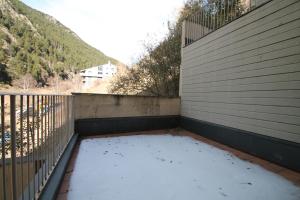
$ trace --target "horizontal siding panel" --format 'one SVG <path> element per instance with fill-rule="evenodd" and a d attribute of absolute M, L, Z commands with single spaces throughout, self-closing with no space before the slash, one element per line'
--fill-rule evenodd
<path fill-rule="evenodd" d="M 264 128 L 266 127 L 261 127 L 256 124 L 251 124 L 243 123 L 243 121 L 238 119 L 237 117 L 237 121 L 231 121 L 233 120 L 223 116 L 222 117 L 218 117 L 210 115 L 205 114 L 207 113 L 203 113 L 200 116 L 193 113 L 187 113 L 183 112 L 182 115 L 183 116 L 198 119 L 205 121 L 211 122 L 213 123 L 235 128 L 260 134 L 278 138 L 295 142 L 300 143 L 300 135 L 274 129 Z"/>
<path fill-rule="evenodd" d="M 198 79 L 210 78 L 211 80 L 212 76 L 215 80 L 226 80 L 240 77 L 241 78 L 251 77 L 261 75 L 270 75 L 283 73 L 294 72 L 299 70 L 300 62 L 300 55 L 290 56 L 286 58 L 273 60 L 269 61 L 236 67 L 205 73 L 197 74 Z M 183 78 L 184 77 L 186 82 L 194 79 L 184 76 L 183 74 Z M 295 57 L 293 58 L 290 57 Z M 288 62 L 287 64 L 285 63 Z"/>
<path fill-rule="evenodd" d="M 284 57 L 280 57 L 270 60 L 264 61 L 257 63 L 253 63 L 245 65 L 229 67 L 215 70 L 213 71 L 207 72 L 203 72 L 199 70 L 200 71 L 197 75 L 200 79 L 203 77 L 208 77 L 212 78 L 217 77 L 224 77 L 231 76 L 231 74 L 243 73 L 243 72 L 247 73 L 249 72 L 251 73 L 257 71 L 261 71 L 263 75 L 264 74 L 265 74 L 270 70 L 275 72 L 282 72 L 286 70 L 286 72 L 290 71 L 289 67 L 290 68 L 299 67 L 300 59 L 300 54 L 296 55 L 288 56 Z M 183 70 L 183 73 L 181 74 L 182 78 L 189 79 L 184 74 L 186 70 Z M 268 69 L 271 68 L 273 69 Z"/>
<path fill-rule="evenodd" d="M 293 45 L 289 47 L 273 50 L 271 52 L 263 53 L 257 53 L 259 52 L 252 53 L 255 55 L 244 54 L 243 56 L 242 54 L 220 60 L 215 61 L 201 66 L 200 65 L 196 68 L 188 69 L 182 69 L 184 77 L 189 76 L 192 74 L 200 74 L 207 73 L 218 70 L 235 67 L 248 65 L 252 64 L 256 64 L 262 62 L 290 56 L 299 55 L 300 53 L 300 47 L 299 45 L 295 46 Z M 185 65 L 184 61 L 181 65 Z"/>
<path fill-rule="evenodd" d="M 286 28 L 282 26 L 282 32 L 275 32 L 271 31 L 265 33 L 266 35 L 264 39 L 259 40 L 259 37 L 254 37 L 255 40 L 250 43 L 244 44 L 232 45 L 234 47 L 223 50 L 217 47 L 215 47 L 214 51 L 208 55 L 209 54 L 201 55 L 197 55 L 193 58 L 186 60 L 184 58 L 183 62 L 186 64 L 185 68 L 188 70 L 195 67 L 204 65 L 205 64 L 228 57 L 234 56 L 238 54 L 245 53 L 261 48 L 265 47 L 266 52 L 272 52 L 268 48 L 268 46 L 274 45 L 271 47 L 276 48 L 275 44 L 282 47 L 287 46 L 291 41 L 298 42 L 298 45 L 300 39 L 292 40 L 293 39 L 300 36 L 300 19 L 295 22 L 295 25 L 297 21 L 297 27 L 288 27 L 291 29 L 286 30 Z M 197 66 L 194 66 L 195 62 L 197 62 Z M 204 48 L 199 51 L 204 51 Z M 281 42 L 283 44 L 276 44 Z"/>
<path fill-rule="evenodd" d="M 268 105 L 277 106 L 296 107 L 300 107 L 300 99 L 296 99 L 278 98 L 240 98 L 226 97 L 222 99 L 213 98 L 203 97 L 182 97 L 183 102 L 184 101 L 203 102 L 210 102 L 229 103 L 227 102 L 234 103 L 244 104 L 253 105 Z"/>
<path fill-rule="evenodd" d="M 234 49 L 233 46 L 239 47 L 240 46 L 247 46 L 252 43 L 258 41 L 262 41 L 260 40 L 266 39 L 266 36 L 271 35 L 282 33 L 293 28 L 299 27 L 299 17 L 298 13 L 300 9 L 300 1 L 298 4 L 299 6 L 292 6 L 292 12 L 288 12 L 285 16 L 279 15 L 281 13 L 277 13 L 279 17 L 274 17 L 274 15 L 270 16 L 268 20 L 264 19 L 259 22 L 246 26 L 241 29 L 235 31 L 221 38 L 216 39 L 211 41 L 205 45 L 203 45 L 192 51 L 189 46 L 183 49 L 183 54 L 184 60 L 189 60 L 196 56 L 195 50 L 200 51 L 204 49 L 206 50 L 199 53 L 199 56 L 202 56 L 215 53 L 215 49 L 220 50 L 218 51 L 230 50 Z"/>
<path fill-rule="evenodd" d="M 286 117 L 290 116 L 291 117 L 296 117 L 297 120 L 299 116 L 300 118 L 300 108 L 290 107 L 281 107 L 266 105 L 248 105 L 244 104 L 228 103 L 218 103 L 208 102 L 210 103 L 204 102 L 199 102 L 183 101 L 181 102 L 182 108 L 182 110 L 189 111 L 190 111 L 195 107 L 199 108 L 206 107 L 220 109 L 227 109 L 241 111 L 246 111 L 260 113 L 282 115 Z"/>
<path fill-rule="evenodd" d="M 298 63 L 293 63 L 295 64 L 277 66 L 277 67 L 259 69 L 255 70 L 247 71 L 232 73 L 219 73 L 210 74 L 210 76 L 206 74 L 201 75 L 197 75 L 198 79 L 193 78 L 189 79 L 183 76 L 183 78 L 185 78 L 184 84 L 188 85 L 189 84 L 204 83 L 211 82 L 226 81 L 242 79 L 247 79 L 263 77 L 271 76 L 275 76 L 284 74 L 288 74 L 300 72 L 300 62 Z"/>
<path fill-rule="evenodd" d="M 181 114 L 184 116 L 227 126 L 300 143 L 300 0 L 274 0 L 217 30 L 188 46 L 182 49 L 181 86 Z"/>
<path fill-rule="evenodd" d="M 184 76 L 186 77 L 198 74 L 200 70 L 201 73 L 208 72 L 219 69 L 231 67 L 236 66 L 245 65 L 253 63 L 257 63 L 266 60 L 274 59 L 280 57 L 293 55 L 300 54 L 300 37 L 294 39 L 281 42 L 269 46 L 249 51 L 239 53 L 241 54 L 236 54 L 232 56 L 224 57 L 213 60 L 209 62 L 203 61 L 193 61 L 191 67 L 187 68 L 182 68 L 185 72 Z M 188 66 L 188 64 L 184 62 L 181 64 Z M 300 29 L 298 34 L 300 33 Z"/>
<path fill-rule="evenodd" d="M 242 116 L 238 116 L 231 114 L 217 113 L 201 111 L 194 110 L 191 112 L 195 114 L 205 118 L 204 122 L 205 120 L 206 122 L 208 118 L 206 118 L 203 116 L 204 114 L 209 117 L 214 118 L 220 118 L 227 119 L 231 121 L 234 121 L 245 124 L 257 126 L 264 128 L 268 128 L 269 129 L 282 131 L 294 134 L 300 135 L 300 126 L 290 124 L 280 123 L 272 121 L 260 120 L 261 119 L 252 118 L 248 116 L 246 117 Z"/>
<path fill-rule="evenodd" d="M 273 75 L 259 76 L 247 78 L 223 80 L 217 81 L 219 80 L 214 80 L 214 79 L 201 82 L 201 81 L 193 82 L 195 83 L 189 82 L 187 83 L 183 81 L 183 86 L 187 85 L 191 85 L 194 87 L 200 86 L 203 87 L 207 86 L 209 87 L 214 86 L 214 87 L 218 86 L 227 85 L 239 85 L 243 84 L 244 85 L 249 84 L 268 83 L 272 83 L 276 86 L 275 82 L 283 82 L 300 81 L 300 72 L 293 72 L 289 73 L 286 73 Z"/>
<path fill-rule="evenodd" d="M 247 91 L 227 92 L 221 91 L 215 92 L 217 91 L 209 92 L 196 92 L 198 93 L 190 92 L 183 92 L 184 96 L 191 97 L 205 97 L 210 98 L 223 99 L 224 97 L 243 98 L 291 98 L 295 98 L 300 99 L 300 89 L 298 90 L 287 90 L 267 91 Z"/>
<path fill-rule="evenodd" d="M 195 87 L 195 85 L 182 86 L 182 91 L 183 93 L 188 92 L 195 92 L 193 93 L 202 92 L 216 92 L 223 91 L 227 92 L 238 91 L 263 91 L 290 90 L 299 90 L 300 88 L 300 81 L 288 81 L 286 82 L 266 83 L 261 83 L 247 84 L 241 85 L 243 84 L 235 85 L 220 85 L 214 86 L 214 84 L 201 84 L 197 87 Z"/>
<path fill-rule="evenodd" d="M 258 127 L 267 129 L 280 132 L 283 133 L 288 133 L 292 135 L 300 136 L 299 129 L 297 126 L 292 125 L 288 125 L 284 126 L 285 125 L 281 123 L 262 121 L 263 120 L 258 120 L 247 118 L 240 117 L 229 115 L 219 114 L 215 113 L 201 112 L 195 111 L 192 111 L 193 118 L 201 118 L 201 120 L 206 121 L 211 121 L 209 122 L 215 123 L 215 119 L 226 121 L 235 122 L 236 124 L 240 124 L 250 126 L 251 128 Z M 238 126 L 241 127 L 244 131 L 245 127 L 242 126 Z"/>
<path fill-rule="evenodd" d="M 274 122 L 281 123 L 287 125 L 297 125 L 298 131 L 300 131 L 300 116 L 296 117 L 298 116 L 283 115 L 266 113 L 249 111 L 247 110 L 237 110 L 226 108 L 219 108 L 207 106 L 205 107 L 191 106 L 187 108 L 184 108 L 184 104 L 182 109 L 188 109 L 199 112 L 214 113 L 222 115 L 230 115 L 240 117 L 249 118 L 258 120 Z"/>

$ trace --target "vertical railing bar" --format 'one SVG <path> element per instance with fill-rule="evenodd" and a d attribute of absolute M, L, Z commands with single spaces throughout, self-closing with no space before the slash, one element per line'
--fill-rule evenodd
<path fill-rule="evenodd" d="M 217 26 L 216 24 L 217 30 L 219 28 L 220 18 L 220 2 L 218 1 L 216 2 L 217 10 Z"/>
<path fill-rule="evenodd" d="M 1 95 L 1 127 L 2 139 L 1 143 L 2 151 L 2 174 L 3 178 L 2 182 L 3 191 L 3 195 L 2 195 L 4 200 L 6 200 L 7 196 L 6 191 L 6 158 L 5 153 L 6 155 L 5 146 L 5 96 L 3 95 Z"/>
<path fill-rule="evenodd" d="M 59 155 L 61 154 L 62 150 L 62 146 L 63 130 L 63 98 L 64 97 L 60 96 L 60 105 L 61 103 L 60 111 L 61 109 L 60 116 L 60 144 Z"/>
<path fill-rule="evenodd" d="M 205 10 L 206 26 L 207 27 L 206 30 L 206 34 L 204 35 L 207 35 L 209 31 L 209 14 L 207 10 Z"/>
<path fill-rule="evenodd" d="M 187 33 L 188 37 L 188 41 L 187 39 L 188 44 L 190 44 L 190 31 L 191 27 L 190 18 L 189 16 L 188 21 L 189 22 L 188 25 L 189 25 L 188 28 L 188 35 Z"/>
<path fill-rule="evenodd" d="M 52 158 L 53 156 L 52 163 L 51 169 L 52 168 L 54 164 L 55 154 L 55 139 L 56 131 L 55 116 L 55 110 L 56 96 L 53 96 L 53 103 L 52 101 L 53 107 L 52 113 L 53 117 L 52 115 L 53 119 L 53 132 L 52 136 L 53 138 L 52 143 L 53 151 Z"/>
<path fill-rule="evenodd" d="M 47 166 L 49 161 L 48 158 L 48 142 L 49 140 L 48 133 L 49 135 L 48 130 L 48 120 L 47 118 L 49 110 L 48 103 L 48 96 L 45 96 L 44 98 L 45 100 L 45 104 L 44 102 L 45 108 L 43 109 L 45 109 L 44 126 L 45 131 L 44 138 L 44 143 L 45 149 L 44 153 L 45 159 L 45 167 L 43 179 L 44 179 L 44 184 L 45 184 L 47 177 Z"/>
<path fill-rule="evenodd" d="M 56 110 L 57 117 L 56 115 L 57 119 L 57 123 L 56 126 L 57 124 L 56 131 L 57 129 L 56 138 L 56 142 L 57 146 L 56 151 L 55 162 L 56 164 L 59 153 L 60 146 L 59 145 L 60 128 L 60 104 L 59 105 L 60 96 L 57 96 L 57 103 L 56 101 L 57 107 L 57 112 Z"/>
<path fill-rule="evenodd" d="M 71 126 L 70 121 L 70 96 L 67 97 L 67 101 L 68 105 L 67 103 L 68 108 L 67 106 L 68 120 L 68 142 L 71 137 L 71 132 L 70 134 L 71 130 L 70 124 Z"/>
<path fill-rule="evenodd" d="M 201 11 L 200 15 L 201 19 L 201 39 L 203 37 L 204 33 L 203 34 L 204 30 L 203 17 L 203 9 L 201 6 Z"/>
<path fill-rule="evenodd" d="M 195 37 L 196 33 L 195 35 L 196 30 L 195 32 L 196 26 L 195 14 L 193 17 L 193 43 L 195 41 L 196 35 Z"/>
<path fill-rule="evenodd" d="M 193 37 L 193 28 L 192 15 L 190 18 L 190 44 L 191 42 L 191 41 Z"/>
<path fill-rule="evenodd" d="M 64 109 L 63 110 L 63 128 L 64 126 L 63 131 L 63 147 L 62 149 L 64 150 L 66 142 L 66 105 L 65 96 L 61 97 L 63 98 Z"/>
<path fill-rule="evenodd" d="M 212 31 L 216 30 L 215 29 L 215 5 L 213 2 L 211 5 L 211 10 L 212 10 L 211 14 L 212 20 Z"/>
<path fill-rule="evenodd" d="M 62 149 L 61 154 L 63 152 L 65 141 L 65 123 L 64 119 L 65 113 L 65 107 L 64 96 L 62 96 L 63 109 L 62 118 L 63 133 L 62 134 Z"/>
<path fill-rule="evenodd" d="M 211 8 L 212 12 L 211 10 L 212 24 L 212 30 L 211 28 L 212 32 L 215 30 L 214 24 L 215 26 L 215 19 L 214 15 L 215 17 L 214 11 L 215 13 L 214 7 L 215 9 L 214 4 L 211 4 Z"/>
<path fill-rule="evenodd" d="M 63 96 L 64 106 L 64 118 L 63 116 L 64 122 L 63 121 L 64 127 L 64 132 L 63 137 L 64 135 L 63 139 L 64 137 L 63 148 L 64 149 L 65 149 L 67 141 L 67 128 L 66 124 L 67 126 L 66 122 L 67 124 L 66 116 L 66 112 L 67 114 L 66 109 L 66 98 L 67 97 Z"/>
<path fill-rule="evenodd" d="M 210 32 L 214 31 L 213 30 L 213 8 L 211 3 L 210 5 Z"/>
<path fill-rule="evenodd" d="M 55 162 L 56 163 L 58 155 L 59 149 L 59 130 L 60 132 L 59 126 L 60 120 L 59 116 L 60 117 L 59 113 L 60 109 L 59 100 L 59 96 L 57 96 L 56 99 L 55 105 L 56 113 L 55 111 L 56 116 L 56 120 L 57 119 L 55 124 L 56 126 L 56 136 L 55 145 L 56 143 L 55 148 L 56 146 Z"/>
<path fill-rule="evenodd" d="M 71 134 L 73 135 L 75 132 L 75 119 L 74 104 L 74 96 L 71 96 L 71 106 L 70 104 L 71 108 Z"/>
<path fill-rule="evenodd" d="M 67 118 L 68 122 L 67 120 L 68 130 L 67 129 L 68 137 L 68 142 L 71 136 L 70 133 L 70 102 L 69 104 L 70 100 L 70 96 L 67 96 Z"/>
<path fill-rule="evenodd" d="M 197 32 L 198 28 L 198 19 L 196 13 L 195 16 L 195 40 L 199 39 L 198 38 L 198 30 Z"/>
<path fill-rule="evenodd" d="M 26 116 L 27 118 L 26 123 L 27 121 L 26 129 L 27 145 L 27 177 L 28 193 L 28 198 L 29 200 L 31 196 L 30 185 L 30 135 L 29 131 L 30 127 L 30 97 L 28 94 L 26 97 L 27 102 L 26 103 L 27 116 Z"/>
<path fill-rule="evenodd" d="M 49 166 L 50 166 L 49 170 L 49 174 L 52 168 L 53 160 L 54 146 L 53 142 L 54 144 L 54 128 L 53 113 L 53 102 L 54 96 L 51 96 L 50 98 L 51 102 L 50 109 L 51 107 L 51 111 L 50 113 L 51 117 L 50 121 L 51 119 L 51 129 L 50 134 L 51 132 L 51 149 L 50 147 L 51 151 L 50 150 L 51 157 L 51 161 Z"/>
<path fill-rule="evenodd" d="M 70 107 L 70 98 L 71 97 L 67 96 L 67 119 L 68 119 L 67 123 L 68 127 L 67 125 L 68 129 L 67 131 L 68 139 L 67 138 L 68 142 L 70 138 L 70 109 L 69 111 Z"/>
<path fill-rule="evenodd" d="M 199 30 L 199 34 L 198 39 L 202 38 L 201 37 L 201 26 L 202 28 L 201 23 L 201 9 L 199 9 L 198 14 L 198 18 Z"/>
<path fill-rule="evenodd" d="M 61 110 L 60 115 L 60 138 L 59 136 L 60 140 L 60 146 L 59 155 L 61 154 L 62 150 L 62 144 L 63 140 L 62 142 L 63 132 L 63 122 L 62 124 L 63 120 L 62 118 L 63 116 L 63 98 L 64 97 L 60 96 L 60 101 L 61 105 L 60 110 Z"/>
<path fill-rule="evenodd" d="M 22 200 L 24 199 L 24 184 L 23 169 L 24 171 L 23 166 L 23 161 L 24 163 L 23 158 L 23 95 L 20 95 L 20 133 L 21 149 L 21 194 Z"/>
<path fill-rule="evenodd" d="M 48 159 L 47 155 L 48 149 L 47 143 L 48 139 L 47 134 L 48 134 L 47 131 L 48 130 L 47 127 L 47 117 L 48 113 L 47 100 L 47 96 L 44 96 L 44 114 L 45 112 L 44 119 L 44 168 L 43 181 L 43 185 L 44 185 L 46 181 L 47 167 L 47 161 L 48 163 L 47 157 Z"/>
<path fill-rule="evenodd" d="M 65 115 L 66 123 L 65 121 L 66 127 L 66 143 L 68 141 L 69 135 L 69 122 L 68 124 L 69 120 L 69 116 L 68 113 L 69 115 L 68 110 L 68 96 L 66 96 L 65 99 L 65 107 L 66 105 L 65 110 L 66 112 L 65 113 L 66 117 Z"/>
<path fill-rule="evenodd" d="M 58 95 L 57 98 L 57 112 L 56 110 L 57 114 L 57 145 L 58 149 L 57 147 L 56 158 L 55 160 L 57 164 L 57 161 L 59 156 L 60 148 L 60 130 L 61 132 L 60 125 L 60 119 L 61 115 L 60 117 L 61 112 L 60 97 L 60 95 Z"/>
<path fill-rule="evenodd" d="M 238 0 L 234 0 L 235 4 L 234 5 L 234 19 L 238 18 L 237 17 L 237 10 L 238 4 Z"/>
<path fill-rule="evenodd" d="M 42 175 L 43 184 L 44 186 L 46 179 L 46 171 L 47 155 L 47 147 L 46 143 L 47 139 L 47 115 L 46 98 L 48 96 L 44 96 L 44 102 L 43 104 L 44 108 L 43 113 L 44 126 L 43 124 L 44 129 L 43 136 L 44 137 L 43 140 L 43 162 L 44 160 L 43 165 L 43 177 Z"/>
<path fill-rule="evenodd" d="M 40 178 L 39 180 L 40 174 L 40 169 L 39 171 L 40 167 L 40 112 L 39 107 L 40 109 L 39 102 L 40 104 L 39 99 L 39 95 L 37 95 L 37 121 L 36 119 L 37 123 L 37 147 L 36 164 L 37 181 L 37 192 L 41 191 L 40 190 Z"/>
<path fill-rule="evenodd" d="M 227 24 L 229 21 L 229 0 L 225 0 L 227 1 Z"/>
<path fill-rule="evenodd" d="M 40 146 L 42 147 L 40 147 L 41 153 L 40 158 L 41 162 L 40 160 L 41 166 L 41 186 L 43 186 L 44 181 L 43 176 L 44 178 L 44 162 L 43 164 L 44 158 L 43 152 L 44 150 L 44 140 L 43 142 L 44 136 L 43 138 L 44 134 L 44 128 L 43 123 L 44 123 L 43 119 L 44 111 L 44 97 L 42 94 L 41 99 L 41 142 Z"/>
<path fill-rule="evenodd" d="M 10 122 L 11 140 L 11 151 L 12 169 L 12 195 L 14 200 L 18 199 L 17 198 L 17 180 L 16 161 L 16 96 L 14 95 L 10 95 Z"/>
<path fill-rule="evenodd" d="M 61 96 L 58 96 L 59 107 L 58 116 L 58 120 L 59 118 L 58 123 L 58 131 L 59 129 L 58 136 L 58 145 L 59 149 L 58 147 L 57 160 L 56 160 L 57 162 L 60 154 L 61 144 L 61 131 L 62 133 L 61 119 L 62 107 L 61 100 Z"/>
<path fill-rule="evenodd" d="M 205 32 L 206 29 L 206 25 L 205 16 L 205 11 L 203 7 L 203 19 L 202 17 L 203 25 L 203 38 L 205 35 L 206 30 Z"/>
<path fill-rule="evenodd" d="M 51 99 L 48 95 L 47 97 L 47 113 L 48 117 L 47 126 L 48 131 L 47 132 L 47 152 L 48 150 L 47 155 L 48 160 L 47 163 L 47 175 L 48 177 L 50 170 L 49 172 L 50 160 L 50 155 L 49 155 L 51 151 L 50 150 L 50 112 L 51 110 L 50 105 L 50 101 Z"/>
<path fill-rule="evenodd" d="M 31 134 L 32 142 L 32 160 L 33 168 L 32 166 L 33 170 L 33 196 L 34 200 L 35 198 L 36 193 L 35 190 L 36 186 L 35 188 L 36 183 L 35 178 L 36 167 L 35 160 L 35 95 L 32 95 L 32 111 L 33 109 L 32 116 L 32 129 L 31 133 L 32 135 Z"/>
<path fill-rule="evenodd" d="M 52 170 L 52 166 L 54 161 L 54 128 L 55 130 L 54 121 L 54 114 L 53 116 L 54 110 L 54 98 L 56 97 L 52 96 L 51 99 L 51 124 L 52 122 L 51 130 L 52 128 L 51 133 L 51 144 L 52 148 L 51 153 L 52 151 L 51 156 L 51 160 L 50 171 Z"/>
<path fill-rule="evenodd" d="M 230 21 L 233 21 L 233 12 L 234 0 L 231 0 L 230 3 L 231 3 L 230 14 Z"/>
<path fill-rule="evenodd" d="M 225 5 L 224 3 L 225 15 L 225 24 L 229 23 L 228 22 L 227 20 L 228 14 L 228 9 L 227 11 L 228 7 L 228 0 L 224 0 Z"/>

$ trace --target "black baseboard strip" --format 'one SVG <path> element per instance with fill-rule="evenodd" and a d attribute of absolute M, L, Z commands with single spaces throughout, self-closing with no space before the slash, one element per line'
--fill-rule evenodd
<path fill-rule="evenodd" d="M 246 131 L 228 127 L 203 121 L 198 120 L 182 116 L 180 120 L 180 126 L 185 129 L 189 131 L 232 147 L 237 149 L 280 165 L 296 171 L 300 172 L 300 144 L 280 139 L 262 135 Z"/>
<path fill-rule="evenodd" d="M 75 132 L 82 136 L 91 136 L 104 134 L 111 133 L 130 132 L 141 131 L 151 130 L 166 129 L 175 128 L 179 126 L 180 116 L 152 116 L 148 117 L 127 117 L 107 118 L 85 119 L 80 119 L 75 121 Z"/>
<path fill-rule="evenodd" d="M 69 143 L 66 148 L 57 164 L 49 178 L 39 197 L 39 200 L 49 200 L 56 199 L 58 192 L 66 170 L 74 148 L 78 138 L 78 134 L 74 134 L 69 142 Z"/>

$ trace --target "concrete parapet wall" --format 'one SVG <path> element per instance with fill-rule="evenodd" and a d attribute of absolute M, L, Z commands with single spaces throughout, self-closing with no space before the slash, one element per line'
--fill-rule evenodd
<path fill-rule="evenodd" d="M 180 115 L 180 98 L 151 97 L 149 96 L 130 96 L 116 95 L 98 94 L 78 93 L 74 93 L 74 105 L 75 119 L 107 118 L 120 117 L 129 117 L 152 116 L 163 116 Z"/>

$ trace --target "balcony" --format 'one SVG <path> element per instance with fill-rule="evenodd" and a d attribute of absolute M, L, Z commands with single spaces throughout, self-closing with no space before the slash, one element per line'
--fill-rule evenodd
<path fill-rule="evenodd" d="M 234 0 L 214 0 L 212 1 L 205 1 L 198 6 L 194 9 L 194 13 L 186 18 L 183 23 L 182 46 L 185 47 L 199 40 L 207 35 L 245 15 L 258 8 L 266 4 L 272 0 L 240 0 L 242 1 Z"/>
<path fill-rule="evenodd" d="M 1 94 L 1 138 L 0 199 L 200 199 L 300 199 L 300 172 L 297 157 L 298 146 L 290 143 L 283 144 L 275 142 L 267 138 L 246 133 L 242 136 L 238 134 L 236 129 L 227 129 L 223 127 L 212 128 L 210 124 L 196 126 L 194 121 L 189 121 L 184 117 L 180 116 L 181 107 L 179 98 L 172 98 L 87 94 L 78 93 L 67 96 L 59 95 Z M 275 151 L 277 157 L 272 157 Z"/>

